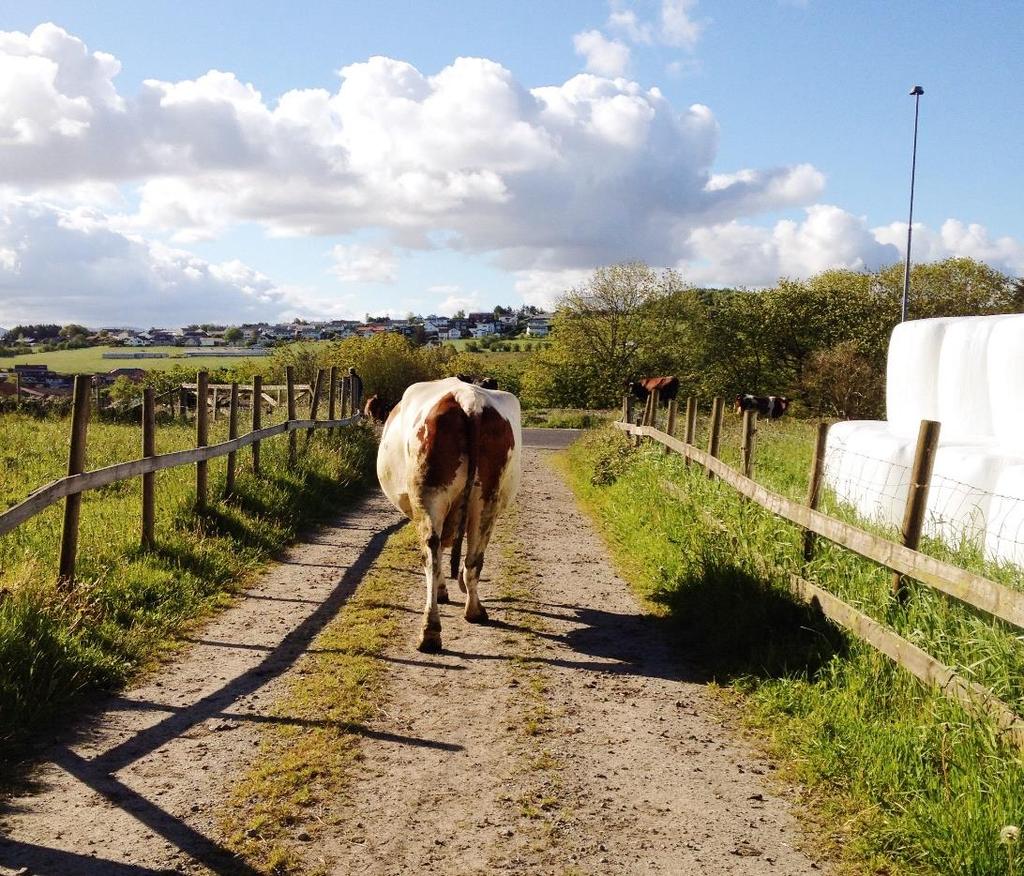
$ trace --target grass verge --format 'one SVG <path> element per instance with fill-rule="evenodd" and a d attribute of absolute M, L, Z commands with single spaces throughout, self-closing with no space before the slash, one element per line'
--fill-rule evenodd
<path fill-rule="evenodd" d="M 325 872 L 330 862 L 317 858 L 317 839 L 330 824 L 350 769 L 359 756 L 360 731 L 382 706 L 385 695 L 384 664 L 378 659 L 398 628 L 399 614 L 391 605 L 404 602 L 411 580 L 396 575 L 393 569 L 409 569 L 414 576 L 421 564 L 415 530 L 409 525 L 391 536 L 375 563 L 339 613 L 321 633 L 296 668 L 294 680 L 274 711 L 287 721 L 269 728 L 253 765 L 233 791 L 221 814 L 220 825 L 230 847 L 261 873 L 280 874 Z"/>
<path fill-rule="evenodd" d="M 794 776 L 809 786 L 824 840 L 837 846 L 846 871 L 864 873 L 996 874 L 1021 869 L 1020 845 L 1000 839 L 1003 827 L 1024 821 L 1024 768 L 1019 753 L 1002 745 L 989 723 L 970 718 L 958 705 L 922 685 L 865 644 L 847 636 L 787 593 L 784 572 L 800 569 L 801 532 L 750 503 L 743 503 L 727 485 L 706 480 L 702 470 L 649 445 L 637 451 L 620 433 L 602 429 L 571 447 L 565 465 L 571 484 L 603 532 L 625 576 L 648 603 L 676 619 L 687 645 L 720 683 L 733 692 L 749 722 Z M 888 572 L 823 541 L 806 575 L 969 677 L 990 688 L 1019 711 L 1024 711 L 1024 643 L 1019 635 L 923 588 L 916 588 L 907 609 L 896 610 L 889 597 Z M 810 428 L 795 424 L 759 436 L 757 479 L 789 495 L 799 494 L 810 453 Z M 974 557 L 931 545 L 964 566 L 978 562 Z M 662 491 L 664 479 L 680 487 L 679 496 Z M 986 569 L 1013 584 L 1011 571 Z"/>
<path fill-rule="evenodd" d="M 294 470 L 286 467 L 287 439 L 262 442 L 262 476 L 252 475 L 248 454 L 239 454 L 236 493 L 230 500 L 216 499 L 202 515 L 194 511 L 194 471 L 190 466 L 157 475 L 156 547 L 150 551 L 139 548 L 140 479 L 86 493 L 83 502 L 77 585 L 70 593 L 59 593 L 54 585 L 62 508 L 56 505 L 0 539 L 0 767 L 6 774 L 26 752 L 24 743 L 40 729 L 56 730 L 74 718 L 74 705 L 89 693 L 121 687 L 174 645 L 177 636 L 226 602 L 296 534 L 355 498 L 372 476 L 375 443 L 371 430 L 352 426 L 333 436 L 320 433 L 301 454 Z M 12 416 L 0 418 L 0 453 L 18 461 L 0 484 L 0 496 L 9 504 L 57 474 L 66 446 L 66 422 Z M 91 468 L 136 456 L 139 428 L 126 425 L 98 425 L 90 431 Z M 189 426 L 164 424 L 158 431 L 158 452 L 187 446 L 193 439 Z M 210 498 L 223 496 L 225 460 L 210 462 Z"/>
<path fill-rule="evenodd" d="M 515 709 L 509 727 L 521 744 L 520 758 L 525 782 L 518 799 L 512 801 L 518 808 L 519 815 L 528 819 L 538 832 L 538 840 L 544 848 L 555 842 L 566 828 L 570 817 L 563 805 L 563 794 L 559 777 L 561 764 L 544 741 L 557 731 L 555 714 L 549 702 L 550 675 L 538 657 L 542 650 L 538 637 L 548 629 L 543 620 L 531 611 L 516 611 L 516 606 L 527 603 L 535 594 L 532 571 L 524 550 L 515 533 L 521 531 L 518 509 L 514 506 L 507 511 L 496 535 L 496 546 L 500 552 L 500 574 L 496 576 L 502 598 L 524 632 L 508 636 L 504 641 L 510 649 L 508 664 L 511 686 L 514 690 Z"/>

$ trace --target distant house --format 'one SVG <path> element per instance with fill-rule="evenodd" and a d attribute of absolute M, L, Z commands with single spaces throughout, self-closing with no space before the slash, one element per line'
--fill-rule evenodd
<path fill-rule="evenodd" d="M 545 337 L 549 335 L 551 328 L 552 314 L 540 314 L 530 318 L 527 322 L 526 335 L 532 337 Z"/>
<path fill-rule="evenodd" d="M 471 330 L 472 335 L 477 338 L 495 334 L 496 328 L 493 321 L 480 321 L 475 324 Z"/>
<path fill-rule="evenodd" d="M 131 347 L 135 347 L 152 346 L 152 341 L 146 334 L 139 334 L 126 337 L 123 342 L 124 346 Z"/>

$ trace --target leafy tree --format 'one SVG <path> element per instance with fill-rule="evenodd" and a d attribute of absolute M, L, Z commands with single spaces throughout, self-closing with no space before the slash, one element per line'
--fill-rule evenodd
<path fill-rule="evenodd" d="M 243 333 L 240 327 L 229 327 L 224 333 L 224 338 L 226 342 L 234 344 L 237 343 L 243 339 Z"/>
<path fill-rule="evenodd" d="M 621 397 L 624 382 L 643 376 L 669 372 L 685 348 L 687 301 L 693 296 L 674 271 L 658 274 L 642 263 L 631 262 L 598 269 L 584 285 L 567 291 L 559 301 L 554 320 L 551 347 L 532 360 L 523 379 L 524 391 L 528 390 L 536 404 L 597 407 L 612 405 Z"/>

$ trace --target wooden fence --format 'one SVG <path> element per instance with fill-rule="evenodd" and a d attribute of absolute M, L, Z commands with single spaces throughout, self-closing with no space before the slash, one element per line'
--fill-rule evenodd
<path fill-rule="evenodd" d="M 253 473 L 260 474 L 260 442 L 281 434 L 289 434 L 289 467 L 296 463 L 298 432 L 307 430 L 307 445 L 316 429 L 334 429 L 360 421 L 361 380 L 344 380 L 339 404 L 337 368 L 320 369 L 310 396 L 309 417 L 301 420 L 296 415 L 297 390 L 291 365 L 287 367 L 287 385 L 288 420 L 265 428 L 261 426 L 263 404 L 252 404 L 252 428 L 246 435 L 238 436 L 239 397 L 243 388 L 235 384 L 228 385 L 229 439 L 218 444 L 208 445 L 209 417 L 212 399 L 207 372 L 199 371 L 196 384 L 190 385 L 196 391 L 196 448 L 157 455 L 155 451 L 155 396 L 151 388 L 144 391 L 142 406 L 142 458 L 86 472 L 85 466 L 92 377 L 80 375 L 75 378 L 67 475 L 39 488 L 22 501 L 0 514 L 0 535 L 7 533 L 56 503 L 65 499 L 58 581 L 63 588 L 70 588 L 74 580 L 82 493 L 136 477 L 142 477 L 141 542 L 146 548 L 154 543 L 153 524 L 155 513 L 155 472 L 187 465 L 196 465 L 196 507 L 201 510 L 208 501 L 207 461 L 227 455 L 228 463 L 225 494 L 229 496 L 234 488 L 237 451 L 252 446 Z M 244 388 L 254 399 L 263 397 L 262 379 L 256 376 L 251 387 Z M 327 419 L 318 419 L 319 405 L 324 386 L 328 388 Z"/>
<path fill-rule="evenodd" d="M 741 497 L 804 529 L 804 560 L 813 559 L 815 537 L 823 537 L 894 572 L 893 596 L 899 601 L 907 598 L 906 578 L 911 578 L 1020 629 L 1024 629 L 1024 594 L 977 574 L 917 551 L 927 500 L 932 461 L 938 442 L 938 423 L 922 421 L 900 543 L 882 537 L 816 510 L 822 481 L 827 424 L 820 424 L 811 465 L 807 504 L 801 504 L 769 490 L 752 480 L 757 412 L 747 412 L 744 419 L 741 473 L 718 459 L 723 405 L 721 399 L 714 399 L 707 452 L 694 446 L 696 405 L 694 399 L 688 399 L 685 441 L 672 435 L 676 420 L 676 400 L 669 402 L 668 431 L 657 429 L 658 394 L 653 393 L 637 422 L 632 422 L 632 399 L 623 401 L 623 420 L 614 424 L 639 442 L 645 437 L 703 467 L 709 478 L 717 478 L 736 491 Z M 810 581 L 790 572 L 787 579 L 792 592 L 927 684 L 936 685 L 943 694 L 962 703 L 970 712 L 989 718 L 1010 743 L 1024 751 L 1024 720 L 989 690 L 961 676 L 904 638 Z M 680 488 L 668 482 L 664 485 L 671 492 Z"/>

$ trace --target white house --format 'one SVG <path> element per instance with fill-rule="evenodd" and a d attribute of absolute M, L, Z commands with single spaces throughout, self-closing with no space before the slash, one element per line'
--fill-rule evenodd
<path fill-rule="evenodd" d="M 530 337 L 547 337 L 550 333 L 552 314 L 541 314 L 530 318 L 527 323 L 526 335 Z"/>

